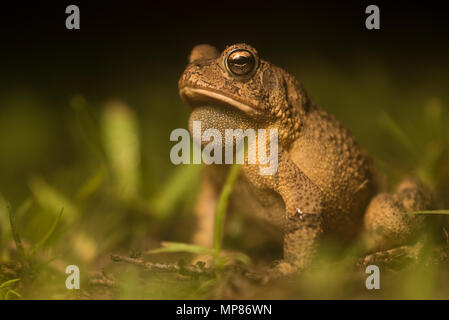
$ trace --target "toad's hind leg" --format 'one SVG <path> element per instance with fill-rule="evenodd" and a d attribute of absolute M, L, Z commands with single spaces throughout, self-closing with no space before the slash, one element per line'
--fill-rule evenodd
<path fill-rule="evenodd" d="M 422 232 L 427 225 L 428 216 L 419 214 L 410 214 L 410 212 L 430 209 L 432 205 L 430 194 L 428 190 L 415 180 L 406 177 L 399 185 L 395 193 L 383 193 L 376 196 L 370 203 L 367 209 L 364 219 L 364 229 L 365 227 L 364 242 L 365 246 L 368 252 L 376 252 L 365 258 L 366 261 L 377 260 L 384 258 L 388 260 L 397 254 L 397 250 L 401 251 L 398 257 L 403 257 L 405 252 L 409 251 L 412 256 L 417 258 L 416 249 L 422 247 L 422 243 L 416 241 Z"/>

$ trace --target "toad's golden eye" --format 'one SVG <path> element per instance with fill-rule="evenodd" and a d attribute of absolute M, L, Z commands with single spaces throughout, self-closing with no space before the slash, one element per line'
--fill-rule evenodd
<path fill-rule="evenodd" d="M 240 76 L 244 76 L 249 74 L 255 70 L 257 62 L 255 57 L 250 51 L 242 49 L 237 49 L 229 53 L 227 57 L 225 62 L 227 70 L 234 75 Z"/>

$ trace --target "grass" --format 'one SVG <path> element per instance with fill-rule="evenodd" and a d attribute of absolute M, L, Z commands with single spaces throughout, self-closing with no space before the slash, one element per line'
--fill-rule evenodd
<path fill-rule="evenodd" d="M 15 217 L 16 215 L 12 213 L 11 208 L 9 204 L 7 204 L 7 208 L 9 216 L 11 231 L 12 236 L 15 243 L 16 249 L 19 255 L 19 257 L 22 262 L 31 263 L 35 255 L 45 244 L 53 234 L 60 220 L 63 213 L 63 208 L 59 215 L 57 216 L 47 232 L 45 234 L 39 241 L 30 248 L 28 252 L 25 252 L 20 235 L 19 234 L 16 226 Z M 18 214 L 23 212 L 26 211 L 23 206 L 18 210 Z M 27 203 L 24 204 L 28 207 Z"/>
<path fill-rule="evenodd" d="M 171 242 L 162 242 L 162 248 L 155 249 L 147 252 L 148 254 L 163 253 L 178 253 L 180 252 L 189 253 L 201 256 L 208 255 L 214 260 L 214 265 L 221 269 L 230 259 L 234 259 L 248 265 L 250 262 L 250 258 L 246 255 L 242 253 L 229 252 L 223 253 L 222 251 L 224 230 L 227 210 L 230 196 L 239 174 L 241 165 L 235 164 L 232 166 L 226 181 L 220 194 L 215 211 L 214 229 L 213 240 L 213 248 L 206 247 L 187 243 Z"/>
<path fill-rule="evenodd" d="M 444 266 L 428 266 L 418 265 L 400 273 L 382 272 L 382 292 L 368 292 L 361 287 L 365 278 L 363 270 L 349 267 L 346 261 L 334 261 L 332 244 L 323 254 L 318 265 L 303 277 L 270 285 L 269 289 L 245 281 L 237 273 L 225 272 L 225 266 L 237 261 L 252 268 L 268 265 L 273 260 L 265 255 L 273 250 L 264 241 L 265 234 L 239 215 L 228 215 L 228 199 L 239 173 L 239 166 L 233 166 L 219 199 L 216 214 L 213 249 L 190 244 L 195 224 L 193 214 L 201 165 L 173 166 L 168 159 L 170 147 L 168 135 L 173 128 L 186 127 L 188 111 L 177 96 L 176 91 L 155 85 L 149 94 L 137 88 L 132 106 L 114 99 L 105 103 L 92 101 L 79 94 L 68 99 L 64 108 L 45 109 L 48 99 L 31 92 L 0 94 L 0 98 L 5 107 L 0 108 L 0 136 L 11 138 L 0 140 L 0 169 L 2 173 L 0 205 L 0 299 L 132 298 L 261 298 L 449 298 L 449 274 Z M 388 83 L 388 75 L 368 68 L 360 74 L 352 74 L 350 81 L 344 71 L 324 65 L 321 71 L 312 63 L 310 67 L 300 65 L 302 78 L 312 97 L 342 120 L 374 159 L 387 189 L 391 189 L 404 175 L 415 175 L 425 182 L 440 200 L 439 211 L 417 212 L 413 214 L 439 214 L 447 221 L 449 192 L 449 134 L 446 92 L 428 94 L 426 85 L 418 83 L 407 95 L 394 87 L 387 91 L 381 82 Z M 211 256 L 217 270 L 213 279 L 191 278 L 175 273 L 152 273 L 138 266 L 111 262 L 110 254 L 120 254 L 155 263 L 188 265 L 198 256 Z M 80 292 L 65 290 L 65 267 L 72 264 L 80 266 L 82 283 Z M 113 288 L 104 285 L 106 278 L 117 283 Z M 99 279 L 103 286 L 93 285 L 92 278 Z M 376 76 L 369 82 L 371 71 Z M 366 99 L 376 93 L 376 99 Z"/>
<path fill-rule="evenodd" d="M 224 228 L 224 224 L 230 195 L 231 195 L 234 185 L 237 180 L 239 174 L 240 166 L 236 164 L 231 167 L 230 172 L 224 185 L 219 197 L 217 205 L 215 214 L 214 229 L 214 238 L 213 245 L 216 252 L 220 251 L 222 247 Z"/>
<path fill-rule="evenodd" d="M 10 288 L 11 286 L 21 280 L 22 279 L 12 279 L 7 281 L 6 281 L 1 284 L 0 285 L 0 300 L 9 300 L 15 298 L 21 298 L 21 296 L 18 292 L 13 289 Z"/>
<path fill-rule="evenodd" d="M 21 260 L 24 261 L 26 258 L 25 252 L 22 243 L 20 236 L 17 231 L 16 225 L 15 222 L 15 217 L 11 211 L 11 208 L 9 204 L 7 204 L 7 209 L 9 214 L 9 218 L 11 229 L 11 233 L 15 243 L 17 251 Z"/>

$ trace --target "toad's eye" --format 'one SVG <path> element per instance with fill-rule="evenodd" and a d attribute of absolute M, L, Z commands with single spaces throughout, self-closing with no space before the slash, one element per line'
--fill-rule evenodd
<path fill-rule="evenodd" d="M 238 76 L 244 76 L 249 74 L 255 70 L 256 66 L 256 59 L 254 55 L 250 51 L 242 49 L 238 49 L 231 52 L 227 57 L 225 62 L 227 70 L 232 74 Z"/>

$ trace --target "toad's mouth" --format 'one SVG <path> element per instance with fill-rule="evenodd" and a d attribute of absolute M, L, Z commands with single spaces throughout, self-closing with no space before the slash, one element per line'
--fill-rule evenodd
<path fill-rule="evenodd" d="M 215 106 L 233 107 L 238 109 L 246 114 L 251 115 L 255 115 L 260 113 L 254 106 L 249 105 L 230 97 L 217 92 L 200 88 L 184 87 L 180 91 L 181 98 L 189 105 L 193 108 L 204 105 L 211 104 Z"/>

